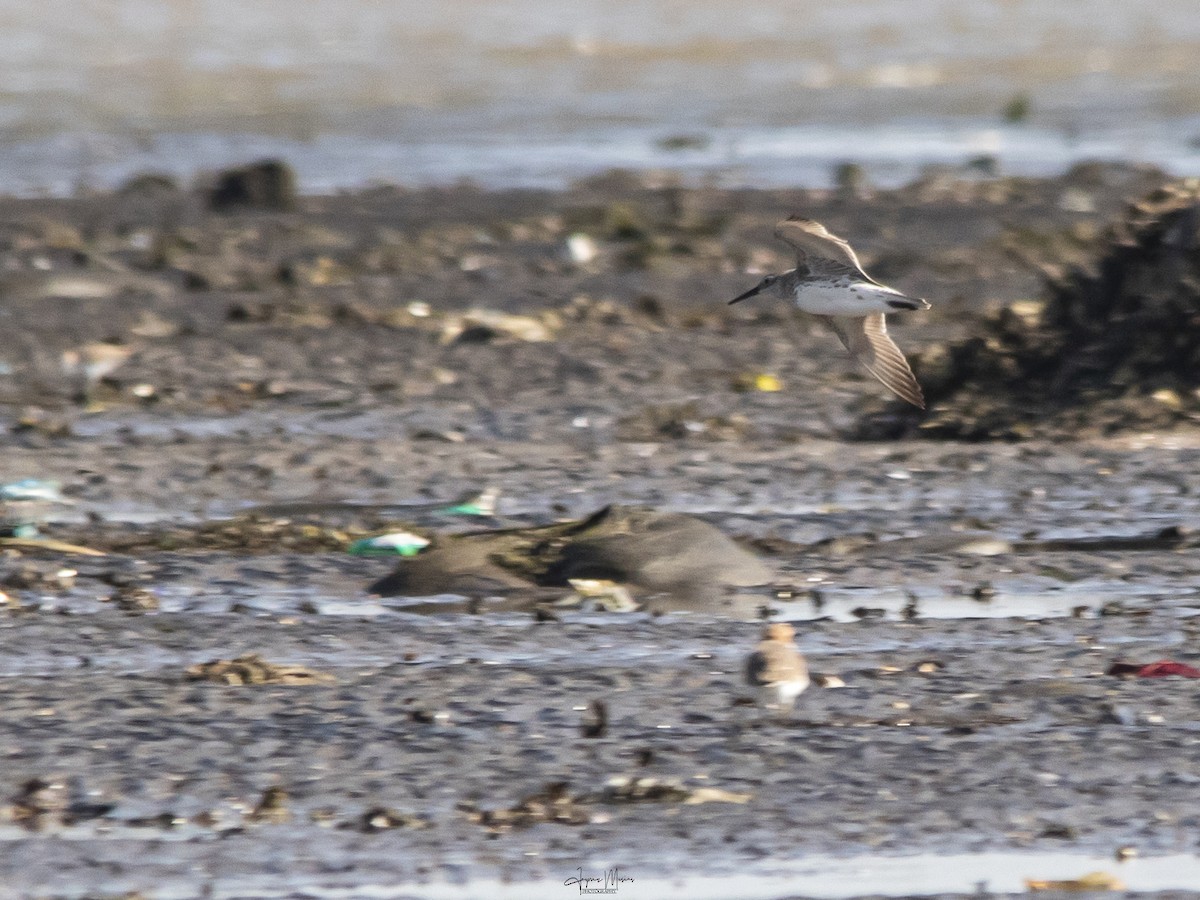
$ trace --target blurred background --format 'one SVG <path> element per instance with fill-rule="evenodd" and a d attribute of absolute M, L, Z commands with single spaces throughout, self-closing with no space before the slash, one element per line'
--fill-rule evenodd
<path fill-rule="evenodd" d="M 0 12 L 0 189 L 17 194 L 65 194 L 87 187 L 107 187 L 146 169 L 183 176 L 265 155 L 281 155 L 296 167 L 303 191 L 324 191 L 381 181 L 419 186 L 470 178 L 486 186 L 549 186 L 610 167 L 670 170 L 723 185 L 822 186 L 841 162 L 859 163 L 880 186 L 905 182 L 930 164 L 973 165 L 1014 174 L 1052 174 L 1085 157 L 1154 163 L 1175 174 L 1200 174 L 1200 17 L 1186 0 L 1035 2 L 1031 0 L 821 0 L 509 0 L 503 3 L 348 0 L 46 0 L 5 4 Z"/>

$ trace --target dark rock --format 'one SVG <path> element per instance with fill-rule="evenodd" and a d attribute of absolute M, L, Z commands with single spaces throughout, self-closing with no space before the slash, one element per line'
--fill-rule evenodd
<path fill-rule="evenodd" d="M 238 209 L 254 209 L 278 211 L 287 211 L 295 206 L 297 192 L 295 172 L 286 162 L 273 159 L 267 159 L 241 167 L 227 170 L 219 173 L 207 197 L 209 208 L 217 212 L 226 212 Z"/>
<path fill-rule="evenodd" d="M 588 705 L 586 713 L 581 724 L 581 735 L 585 738 L 600 738 L 606 735 L 608 727 L 608 713 L 607 704 L 601 700 L 591 700 Z"/>

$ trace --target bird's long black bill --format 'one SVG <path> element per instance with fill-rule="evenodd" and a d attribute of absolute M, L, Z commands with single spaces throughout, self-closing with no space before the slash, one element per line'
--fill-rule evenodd
<path fill-rule="evenodd" d="M 760 284 L 733 299 L 729 301 L 729 305 L 731 305 L 752 297 L 760 293 L 764 286 Z"/>

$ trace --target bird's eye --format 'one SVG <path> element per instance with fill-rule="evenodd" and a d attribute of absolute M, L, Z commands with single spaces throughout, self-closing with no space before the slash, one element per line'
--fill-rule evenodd
<path fill-rule="evenodd" d="M 777 275 L 767 275 L 763 280 L 763 284 L 768 285 L 773 284 L 777 279 Z"/>

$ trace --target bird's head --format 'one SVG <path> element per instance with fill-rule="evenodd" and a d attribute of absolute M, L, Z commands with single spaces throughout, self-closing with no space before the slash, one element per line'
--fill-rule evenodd
<path fill-rule="evenodd" d="M 795 637 L 795 632 L 794 628 L 791 624 L 784 622 L 776 622 L 767 625 L 764 631 L 764 637 L 769 640 L 784 642 L 791 642 Z"/>
<path fill-rule="evenodd" d="M 733 304 L 752 297 L 771 288 L 779 283 L 781 276 L 774 274 L 769 274 L 762 279 L 756 286 L 747 291 L 730 301 L 729 304 Z"/>

